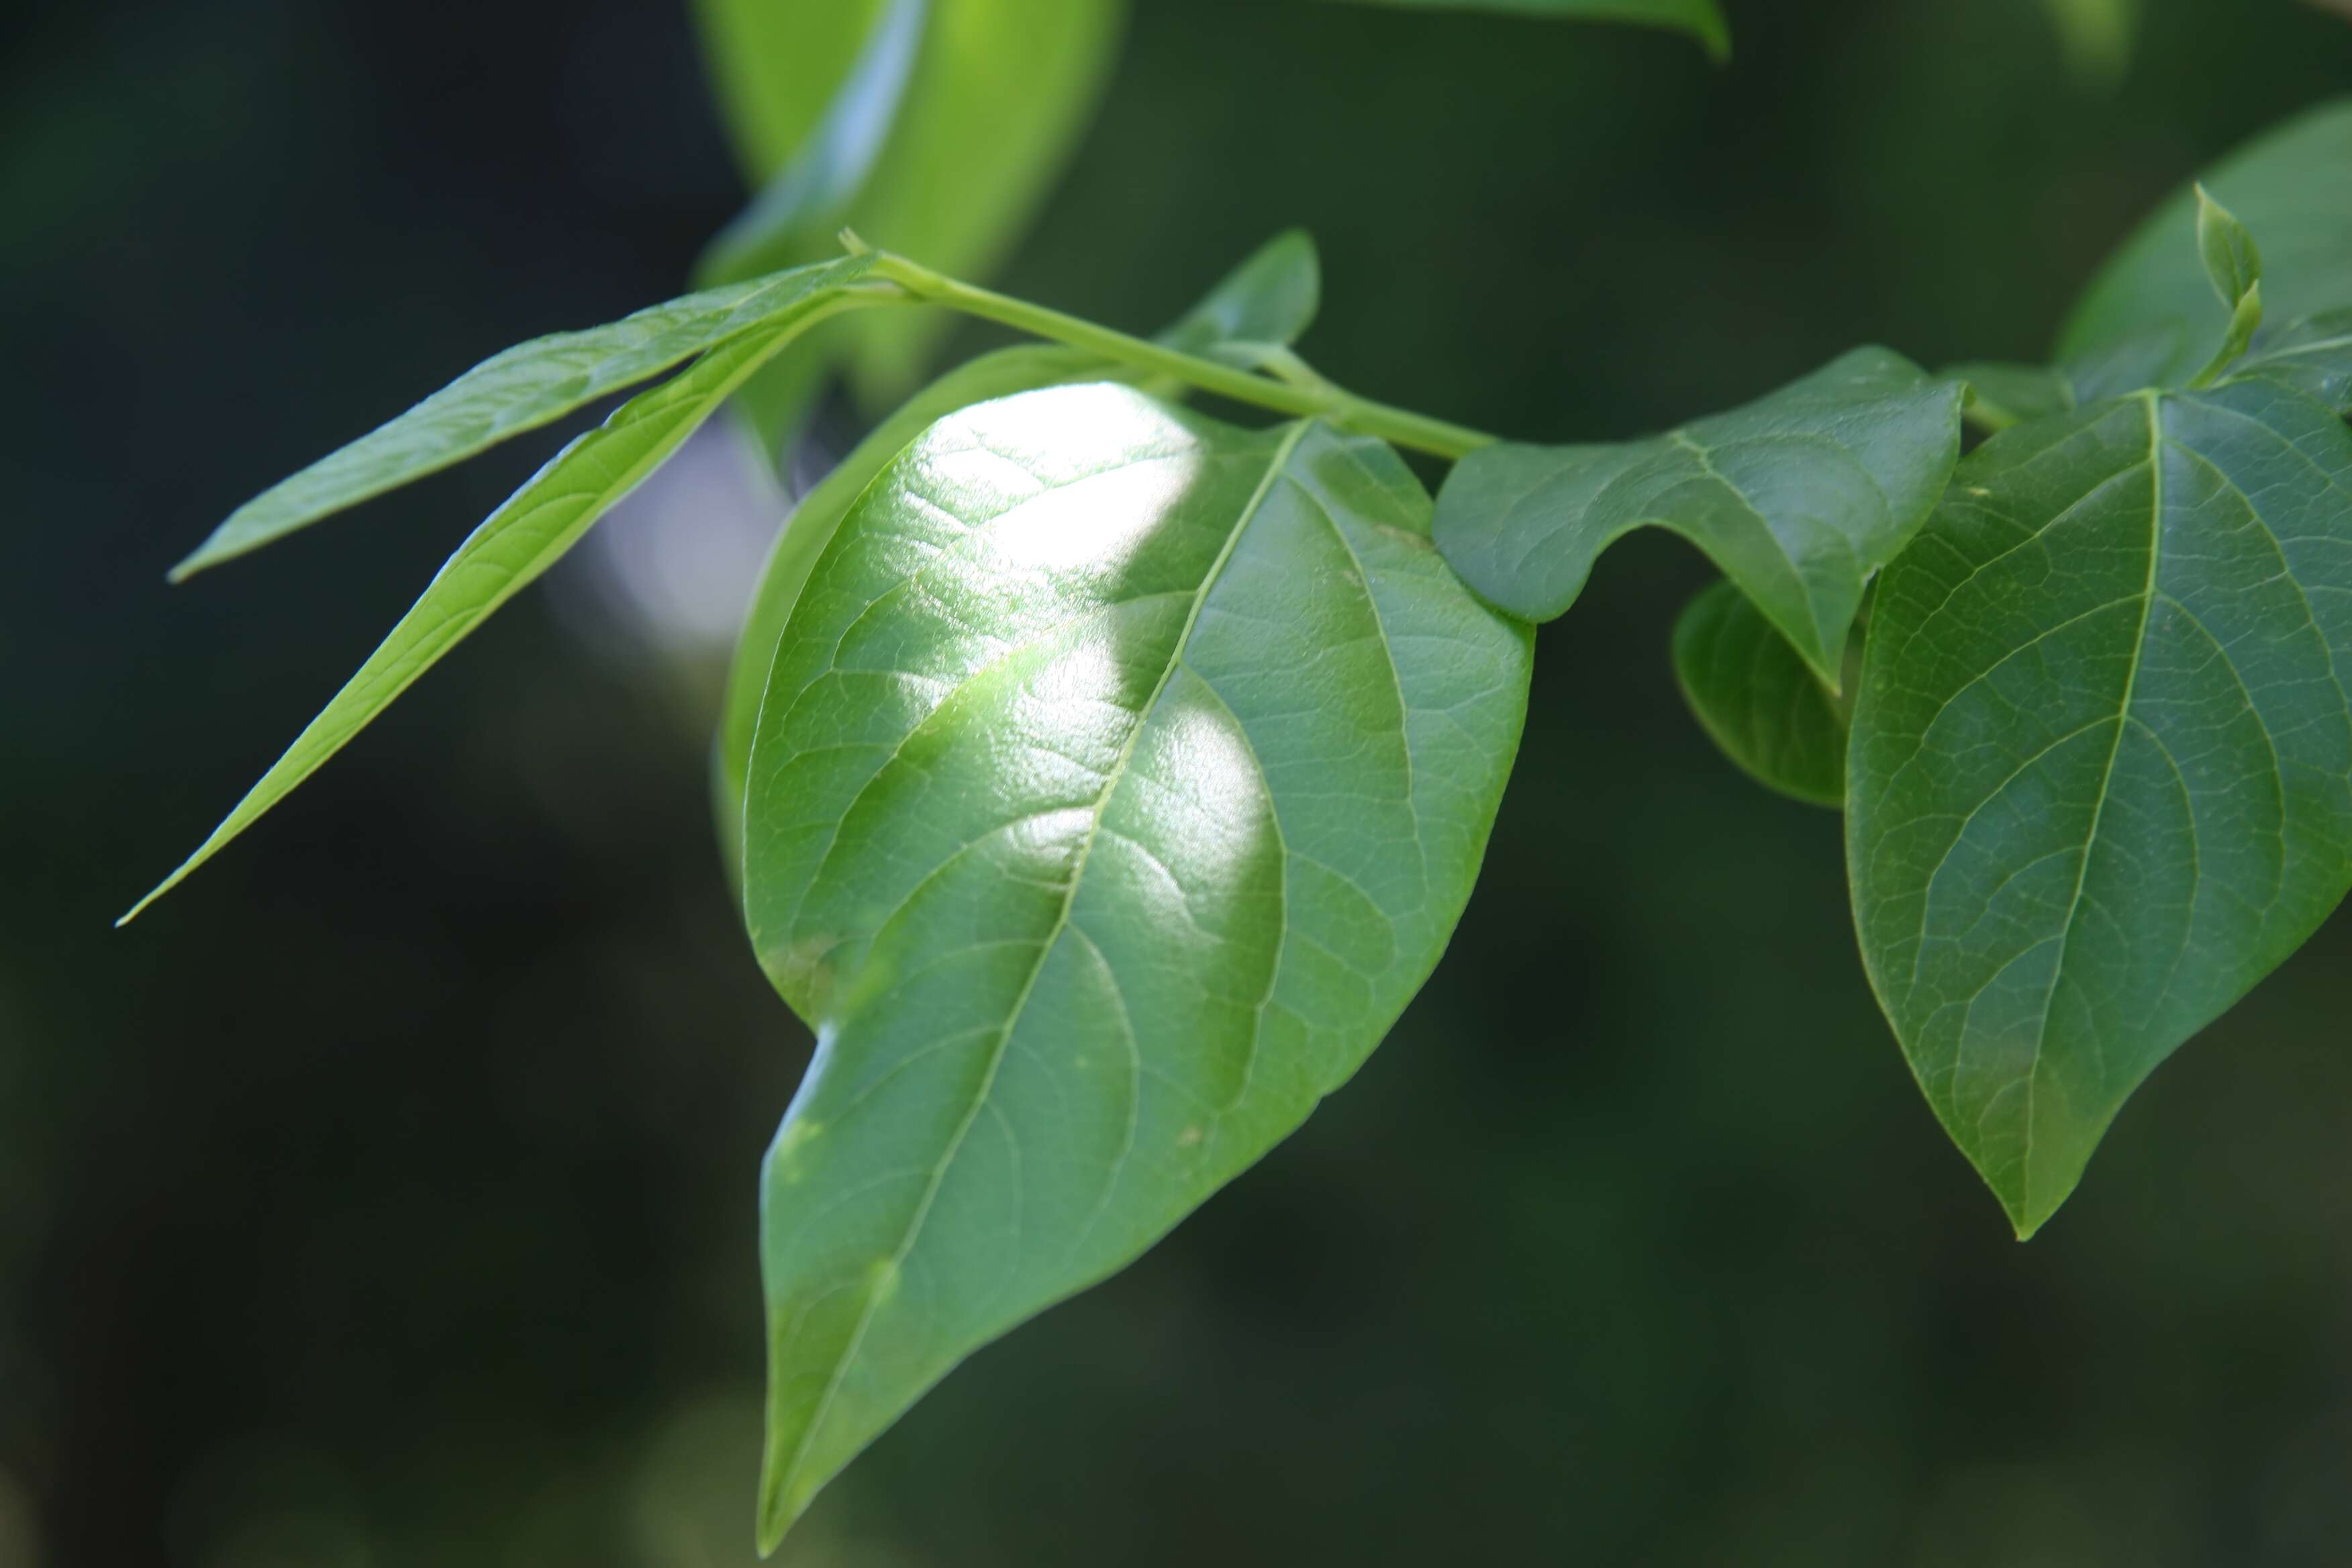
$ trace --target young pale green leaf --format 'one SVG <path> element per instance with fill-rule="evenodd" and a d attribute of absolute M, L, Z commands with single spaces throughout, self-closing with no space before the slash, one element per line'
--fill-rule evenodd
<path fill-rule="evenodd" d="M 1128 1262 L 1292 1129 L 1360 1064 L 1436 963 L 1469 892 L 1524 720 L 1530 632 L 1471 596 L 1429 544 L 1429 499 L 1388 447 L 1308 423 L 1249 432 L 1184 413 L 1128 388 L 1097 385 L 1040 391 L 966 410 L 929 430 L 863 493 L 820 558 L 778 649 L 754 747 L 747 832 L 747 921 L 765 968 L 818 1034 L 818 1051 L 766 1162 L 761 1217 L 772 1370 L 761 1538 L 770 1547 L 823 1484 L 967 1352 Z"/>
<path fill-rule="evenodd" d="M 2109 89 L 2121 81 L 2128 66 L 2140 19 L 2140 0 L 2042 0 L 2056 33 L 2067 65 L 2084 84 Z"/>
<path fill-rule="evenodd" d="M 575 439 L 477 528 L 362 667 L 189 858 L 121 918 L 126 922 L 194 871 L 316 770 L 472 629 L 568 551 L 597 519 L 652 472 L 762 363 L 814 321 L 851 303 L 844 287 L 805 289 L 793 308 L 726 341 L 677 376 L 629 400 L 600 427 Z"/>
<path fill-rule="evenodd" d="M 2204 367 L 2188 384 L 2196 388 L 2212 384 L 2246 352 L 2262 322 L 2263 312 L 2261 284 L 2263 267 L 2260 252 L 2251 234 L 2238 219 L 2211 197 L 2201 184 L 2196 186 L 2198 246 L 2210 283 L 2231 315 L 2222 341 Z"/>
<path fill-rule="evenodd" d="M 693 355 L 803 310 L 808 300 L 854 283 L 871 263 L 866 258 L 849 258 L 705 291 L 643 310 L 608 325 L 536 339 L 501 352 L 383 426 L 274 486 L 241 507 L 171 574 L 174 581 L 274 541 L 325 516 L 460 462 L 504 440 L 546 425 L 604 395 L 659 374 Z"/>
<path fill-rule="evenodd" d="M 1806 803 L 1836 808 L 1843 803 L 1848 715 L 1845 703 L 1826 686 L 1748 598 L 1729 582 L 1718 582 L 1698 595 L 1679 616 L 1673 635 L 1673 661 L 1677 681 L 1696 718 L 1729 759 L 1764 785 Z"/>
<path fill-rule="evenodd" d="M 1699 40 L 1718 63 L 1728 59 L 1731 48 L 1730 31 L 1717 0 L 1363 0 L 1369 3 L 1404 8 L 1483 11 L 1570 20 L 1637 24 L 1679 30 Z"/>
<path fill-rule="evenodd" d="M 1999 431 L 2023 421 L 2072 409 L 2077 402 L 2074 387 L 2066 374 L 2050 367 L 2003 363 L 1972 362 L 1948 366 L 1941 374 L 1968 384 L 1967 419 L 1988 432 Z"/>
<path fill-rule="evenodd" d="M 2259 336 L 2249 357 L 2240 363 L 2232 374 L 2232 379 L 2261 379 L 2291 387 L 2342 416 L 2352 415 L 2352 310 L 2340 310 L 2309 317 Z"/>
<path fill-rule="evenodd" d="M 2241 379 L 2208 391 L 2115 400 L 1997 435 L 1960 466 L 1942 508 L 1878 587 L 1853 723 L 1848 781 L 1848 848 L 1856 921 L 1871 980 L 1937 1115 L 2000 1197 L 2021 1235 L 2031 1235 L 2064 1200 L 2124 1099 L 2159 1062 L 2295 950 L 2352 886 L 2352 716 L 2338 672 L 2352 668 L 2352 436 L 2331 411 L 2273 382 Z"/>
<path fill-rule="evenodd" d="M 2352 99 L 2312 110 L 2231 154 L 2206 174 L 2202 182 L 2262 241 L 2263 300 L 2277 319 L 2294 319 L 2352 304 Z M 2056 359 L 2070 367 L 2113 352 L 2118 343 L 2137 338 L 2148 369 L 2127 390 L 2183 385 L 2205 362 L 2227 328 L 2231 310 L 2216 305 L 2201 248 L 2194 244 L 2199 206 L 2194 188 L 2185 188 L 2168 201 L 2115 254 L 2076 304 L 2060 337 Z"/>
<path fill-rule="evenodd" d="M 1932 378 L 1893 352 L 1865 347 L 1749 405 L 1647 440 L 1609 445 L 1544 447 L 1507 444 L 1472 452 L 1453 469 L 1439 497 L 1435 535 L 1449 562 L 1477 590 L 1504 609 L 1535 621 L 1558 617 L 1577 599 L 1601 551 L 1637 526 L 1666 527 L 1694 542 L 1748 595 L 1825 681 L 1838 688 L 1847 636 L 1869 578 L 1901 550 L 1931 510 L 1958 454 L 1962 385 Z"/>
<path fill-rule="evenodd" d="M 740 861 L 744 783 L 761 698 L 775 647 L 811 568 L 850 505 L 892 458 L 925 429 L 958 409 L 1024 391 L 1087 381 L 1135 379 L 1135 372 L 1090 353 L 1059 345 L 1022 345 L 986 354 L 948 374 L 888 416 L 796 505 L 775 542 L 758 582 L 730 668 L 723 700 L 714 774 L 718 822 L 730 867 Z M 1320 297 L 1320 266 L 1313 241 L 1302 229 L 1277 235 L 1237 266 L 1157 341 L 1189 353 L 1211 354 L 1232 343 L 1289 344 L 1302 335 L 1313 320 Z"/>
<path fill-rule="evenodd" d="M 789 119 L 813 128 L 855 113 L 839 108 L 868 75 L 880 81 L 874 29 L 903 25 L 916 12 L 921 36 L 909 80 L 890 98 L 896 110 L 888 132 L 845 205 L 790 200 L 774 190 L 725 236 L 725 247 L 705 258 L 700 276 L 719 282 L 736 267 L 761 268 L 821 255 L 842 222 L 874 240 L 962 276 L 982 275 L 998 266 L 1075 146 L 1105 80 L 1125 7 L 1123 0 L 931 0 L 927 8 L 895 0 L 889 7 L 866 4 L 862 49 L 830 76 L 793 72 L 775 78 L 776 90 L 823 91 L 818 106 L 798 105 Z M 908 395 L 948 321 L 931 311 L 861 319 L 843 328 L 852 382 L 868 403 L 884 406 Z M 715 57 L 733 40 L 756 35 L 771 48 L 789 47 L 803 27 L 829 41 L 840 26 L 829 5 L 775 5 L 772 0 L 705 0 L 706 47 Z M 772 158 L 756 171 L 761 183 L 792 175 L 789 158 Z M 733 15 L 744 7 L 771 13 L 753 21 Z"/>

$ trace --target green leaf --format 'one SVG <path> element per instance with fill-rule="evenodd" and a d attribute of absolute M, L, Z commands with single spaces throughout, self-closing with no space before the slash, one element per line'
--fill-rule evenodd
<path fill-rule="evenodd" d="M 931 428 L 866 489 L 820 559 L 778 650 L 754 748 L 746 918 L 763 966 L 818 1034 L 818 1053 L 768 1156 L 761 1213 L 772 1370 L 761 1539 L 770 1548 L 822 1485 L 967 1352 L 1125 1264 L 1289 1131 L 1360 1064 L 1436 963 L 1470 890 L 1524 718 L 1530 633 L 1477 603 L 1429 545 L 1429 499 L 1388 447 L 1308 423 L 1249 432 L 1184 413 L 1123 387 L 1044 390 L 969 409 Z"/>
<path fill-rule="evenodd" d="M 2199 247 L 2210 284 L 2231 315 L 2221 345 L 2189 384 L 2200 387 L 2212 384 L 2246 351 L 2260 326 L 2263 313 L 2261 285 L 2263 264 L 2259 249 L 2244 225 L 2211 197 L 2201 184 L 2194 187 L 2198 208 L 2197 233 Z"/>
<path fill-rule="evenodd" d="M 1728 59 L 1731 49 L 1730 29 L 1717 0 L 1360 0 L 1401 8 L 1479 11 L 1570 20 L 1628 23 L 1675 29 L 1697 38 L 1718 63 Z"/>
<path fill-rule="evenodd" d="M 396 418 L 273 487 L 237 509 L 171 574 L 174 581 L 274 541 L 328 515 L 459 462 L 507 439 L 544 426 L 604 395 L 660 374 L 696 354 L 802 310 L 813 293 L 846 286 L 871 263 L 852 258 L 704 291 L 643 310 L 609 325 L 538 338 L 499 353 Z"/>
<path fill-rule="evenodd" d="M 2232 379 L 2262 379 L 2293 388 L 2342 416 L 2352 415 L 2352 310 L 2340 310 L 2305 319 L 2258 336 L 2250 356 L 2237 366 Z"/>
<path fill-rule="evenodd" d="M 2262 241 L 2263 300 L 2275 318 L 2294 319 L 2352 304 L 2352 100 L 2340 100 L 2299 116 L 2227 157 L 2205 174 L 2202 183 Z M 2151 371 L 2129 388 L 2181 385 L 2207 361 L 2215 339 L 2227 331 L 2230 312 L 2215 304 L 2196 232 L 2199 205 L 2194 187 L 2183 187 L 2122 246 L 2078 301 L 2061 335 L 2055 358 L 2071 367 L 2137 337 L 2158 345 L 2146 352 Z"/>
<path fill-rule="evenodd" d="M 1125 0 L 934 0 L 926 7 L 897 0 L 891 9 L 861 5 L 870 28 L 921 25 L 911 80 L 897 94 L 872 90 L 887 71 L 865 69 L 878 58 L 869 29 L 832 75 L 793 71 L 774 78 L 775 89 L 807 93 L 822 79 L 822 99 L 782 115 L 735 110 L 739 121 L 819 126 L 859 118 L 838 106 L 843 96 L 893 100 L 898 111 L 877 153 L 845 137 L 867 168 L 847 204 L 793 200 L 773 190 L 761 201 L 772 231 L 753 214 L 729 229 L 723 248 L 707 256 L 698 275 L 707 281 L 823 253 L 845 221 L 877 244 L 921 257 L 946 273 L 984 275 L 1001 263 L 1076 144 L 1108 75 Z M 885 406 L 908 394 L 949 321 L 932 311 L 866 318 L 844 330 L 853 384 L 867 403 Z M 766 49 L 791 50 L 803 28 L 830 49 L 842 24 L 829 5 L 779 5 L 773 0 L 705 0 L 706 49 L 716 57 L 737 39 L 756 36 Z M 761 179 L 811 180 L 799 164 L 774 158 L 761 171 Z M 735 14 L 746 8 L 767 13 L 754 21 Z"/>
<path fill-rule="evenodd" d="M 2000 434 L 1962 463 L 1941 510 L 1878 588 L 1854 719 L 1848 787 L 1849 862 L 1861 944 L 1874 985 L 1935 1111 L 2027 1236 L 2061 1205 L 2122 1102 L 2150 1070 L 2297 948 L 2352 886 L 2352 721 L 2339 672 L 2352 668 L 2352 436 L 2331 411 L 2269 381 L 2242 379 L 2208 391 L 2116 400 Z"/>
<path fill-rule="evenodd" d="M 773 545 L 756 588 L 727 679 L 714 774 L 719 830 L 731 869 L 739 869 L 743 794 L 753 734 L 774 648 L 811 568 L 850 505 L 888 462 L 922 431 L 958 409 L 1016 393 L 1087 380 L 1135 380 L 1135 372 L 1097 356 L 1062 346 L 1031 344 L 996 351 L 947 374 L 887 417 L 797 504 Z M 1188 353 L 1212 353 L 1234 342 L 1290 344 L 1306 331 L 1320 302 L 1320 268 L 1313 241 L 1302 229 L 1279 234 L 1243 261 L 1156 341 Z"/>
<path fill-rule="evenodd" d="M 1966 383 L 1969 391 L 1966 412 L 1969 420 L 1991 433 L 2021 422 L 2074 408 L 2077 401 L 2074 387 L 2066 374 L 2050 367 L 1991 362 L 1971 362 L 1947 367 L 1942 375 Z"/>
<path fill-rule="evenodd" d="M 1838 686 L 1846 638 L 1869 577 L 1901 550 L 1933 506 L 1958 453 L 1961 385 L 1931 379 L 1908 361 L 1885 349 L 1864 348 L 1755 403 L 1652 439 L 1611 445 L 1542 447 L 1506 444 L 1470 453 L 1447 478 L 1439 500 L 1435 537 L 1450 563 L 1477 590 L 1501 607 L 1531 620 L 1554 619 L 1575 603 L 1601 551 L 1642 525 L 1669 528 L 1694 542 L 1750 597 L 1826 682 Z"/>
<path fill-rule="evenodd" d="M 753 184 L 762 184 L 788 163 L 820 124 L 871 37 L 888 0 L 828 0 L 816 5 L 787 0 L 693 0 L 706 68 L 744 174 Z"/>
<path fill-rule="evenodd" d="M 1762 784 L 1804 802 L 1835 808 L 1843 802 L 1848 717 L 1845 707 L 1747 596 L 1729 582 L 1718 582 L 1698 595 L 1678 618 L 1673 637 L 1673 661 L 1677 681 L 1694 714 L 1727 757 Z"/>
<path fill-rule="evenodd" d="M 816 320 L 852 303 L 846 288 L 866 270 L 862 260 L 855 258 L 800 275 L 796 301 L 770 313 L 759 327 L 730 337 L 677 376 L 629 400 L 599 428 L 572 441 L 474 531 L 370 658 L 190 858 L 121 918 L 126 922 L 194 871 L 318 768 L 471 630 L 569 550 L 598 518 L 654 470 L 758 368 Z"/>

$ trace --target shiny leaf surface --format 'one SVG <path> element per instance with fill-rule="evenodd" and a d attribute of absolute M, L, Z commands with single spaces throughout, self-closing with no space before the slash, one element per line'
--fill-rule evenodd
<path fill-rule="evenodd" d="M 2253 379 L 2196 393 L 2116 400 L 1998 435 L 1961 465 L 1943 508 L 1879 586 L 1854 721 L 1848 787 L 1849 861 L 1863 950 L 1876 991 L 1937 1115 L 2026 1235 L 2060 1206 L 2125 1098 L 2162 1059 L 2297 948 L 2352 884 L 2352 721 L 2338 672 L 2352 668 L 2352 436 L 2332 412 L 2276 384 Z"/>
<path fill-rule="evenodd" d="M 1696 718 L 1727 757 L 1758 782 L 1805 803 L 1837 808 L 1843 800 L 1848 719 L 1846 708 L 1748 599 L 1728 582 L 1718 582 L 1698 595 L 1678 617 L 1672 640 L 1675 678 Z"/>
<path fill-rule="evenodd" d="M 1930 378 L 1901 355 L 1866 347 L 1749 405 L 1644 441 L 1547 448 L 1509 443 L 1473 452 L 1454 468 L 1440 494 L 1435 537 L 1449 561 L 1475 589 L 1502 607 L 1533 621 L 1557 618 L 1576 601 L 1601 551 L 1638 526 L 1666 527 L 1696 542 L 1757 605 L 1824 680 L 1838 686 L 1847 636 L 1869 577 L 1899 552 L 1933 506 L 1958 453 L 1961 385 Z"/>
<path fill-rule="evenodd" d="M 818 1034 L 818 1053 L 768 1156 L 761 1225 L 772 1365 L 762 1541 L 771 1545 L 822 1485 L 959 1359 L 1034 1312 L 1121 1267 L 1287 1132 L 1360 1064 L 1437 962 L 1470 889 L 1524 718 L 1530 634 L 1476 602 L 1430 546 L 1428 497 L 1390 448 L 1309 424 L 1251 432 L 1181 412 L 1131 389 L 1097 385 L 1040 391 L 969 409 L 930 428 L 865 490 L 818 561 L 777 651 L 753 752 L 747 830 L 746 921 L 765 969 Z"/>

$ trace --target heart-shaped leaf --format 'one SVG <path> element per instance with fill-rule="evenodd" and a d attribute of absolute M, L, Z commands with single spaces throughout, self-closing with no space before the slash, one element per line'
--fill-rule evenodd
<path fill-rule="evenodd" d="M 1693 599 L 1675 623 L 1672 658 L 1678 683 L 1694 714 L 1728 758 L 1759 783 L 1805 803 L 1836 808 L 1843 800 L 1848 716 L 1846 704 L 1827 687 L 1748 597 L 1729 582 L 1717 582 Z"/>
<path fill-rule="evenodd" d="M 1936 1112 L 2027 1236 L 2061 1205 L 2125 1098 L 2160 1061 L 2296 949 L 2352 886 L 2352 718 L 2340 673 L 2352 668 L 2352 436 L 2331 410 L 2269 380 L 2249 378 L 2200 393 L 2137 395 L 2032 422 L 1995 437 L 1960 466 L 1943 507 L 1879 585 L 1854 719 L 1848 785 L 1849 859 L 1857 922 L 1872 981 Z"/>
<path fill-rule="evenodd" d="M 1657 525 L 1683 534 L 1707 553 L 1833 689 L 1840 687 L 1845 642 L 1869 578 L 1901 550 L 1933 506 L 1958 453 L 1962 385 L 1932 378 L 1893 352 L 1865 347 L 1755 403 L 1651 439 L 1620 444 L 1549 447 L 1505 444 L 1473 452 L 1454 467 L 1441 493 L 1434 532 L 1449 562 L 1479 592 L 1510 612 L 1540 622 L 1564 614 L 1580 593 L 1600 552 L 1633 528 Z"/>
<path fill-rule="evenodd" d="M 771 1546 L 818 1488 L 965 1353 L 1121 1266 L 1296 1126 L 1374 1047 L 1441 954 L 1471 887 L 1523 721 L 1530 634 L 1472 597 L 1430 546 L 1428 497 L 1386 446 L 1308 423 L 1250 432 L 1186 414 L 1122 386 L 1042 390 L 962 411 L 908 446 L 852 505 L 812 574 L 777 650 L 752 752 L 747 828 L 746 921 L 765 969 L 818 1034 L 818 1051 L 768 1159 L 761 1212 L 772 1374 L 761 1535 Z"/>

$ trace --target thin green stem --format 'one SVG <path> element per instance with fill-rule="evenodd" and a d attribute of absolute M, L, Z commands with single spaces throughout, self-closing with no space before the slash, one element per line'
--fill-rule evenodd
<path fill-rule="evenodd" d="M 1451 460 L 1498 441 L 1492 435 L 1361 397 L 1324 381 L 1307 385 L 1274 379 L 1190 354 L 1058 311 L 957 281 L 890 252 L 877 252 L 873 275 L 896 283 L 911 296 L 1099 354 L 1123 363 L 1160 374 L 1216 395 L 1295 416 L 1319 418 L 1338 426 Z"/>

